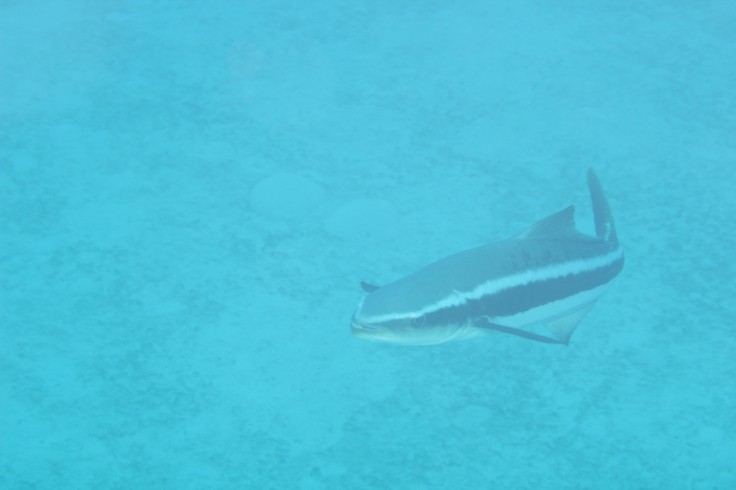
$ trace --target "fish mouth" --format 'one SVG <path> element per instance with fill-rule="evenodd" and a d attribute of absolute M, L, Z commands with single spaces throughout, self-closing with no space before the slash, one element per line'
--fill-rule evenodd
<path fill-rule="evenodd" d="M 351 320 L 351 331 L 354 336 L 359 337 L 369 337 L 375 335 L 379 331 L 378 327 L 366 324 L 359 322 L 356 318 L 354 314 Z"/>

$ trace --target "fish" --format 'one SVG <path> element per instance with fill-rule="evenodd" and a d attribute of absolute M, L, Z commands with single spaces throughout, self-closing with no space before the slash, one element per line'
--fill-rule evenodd
<path fill-rule="evenodd" d="M 463 251 L 436 261 L 407 276 L 380 287 L 364 282 L 360 285 L 365 292 L 351 318 L 351 333 L 358 338 L 373 341 L 410 345 L 434 345 L 456 340 L 474 338 L 497 332 L 543 343 L 568 345 L 572 335 L 583 318 L 623 269 L 624 255 L 618 239 L 611 210 L 599 180 L 592 168 L 587 175 L 596 236 L 580 233 L 575 227 L 574 206 L 569 206 L 538 221 L 516 236 Z M 534 330 L 537 325 L 543 325 L 547 331 Z"/>

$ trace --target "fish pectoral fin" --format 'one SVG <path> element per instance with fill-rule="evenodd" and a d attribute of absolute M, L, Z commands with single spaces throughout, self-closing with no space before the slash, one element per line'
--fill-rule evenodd
<path fill-rule="evenodd" d="M 474 327 L 482 329 L 496 331 L 509 334 L 543 343 L 558 344 L 565 343 L 559 340 L 524 330 L 493 323 L 486 319 L 480 319 L 474 323 Z"/>
<path fill-rule="evenodd" d="M 570 338 L 582 319 L 593 306 L 594 302 L 592 302 L 567 315 L 552 321 L 545 322 L 545 327 L 556 337 L 563 343 L 568 344 Z"/>
<path fill-rule="evenodd" d="M 378 289 L 380 287 L 363 281 L 361 281 L 360 285 L 362 290 L 367 293 L 371 293 Z"/>

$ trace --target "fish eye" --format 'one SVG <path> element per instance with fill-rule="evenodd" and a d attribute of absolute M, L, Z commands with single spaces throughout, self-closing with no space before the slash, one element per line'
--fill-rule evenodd
<path fill-rule="evenodd" d="M 419 327 L 423 326 L 426 320 L 426 319 L 425 315 L 417 315 L 419 316 L 415 316 L 411 317 L 411 325 L 414 327 Z"/>

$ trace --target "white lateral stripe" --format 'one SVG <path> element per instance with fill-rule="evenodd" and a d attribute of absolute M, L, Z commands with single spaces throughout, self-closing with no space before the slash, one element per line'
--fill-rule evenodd
<path fill-rule="evenodd" d="M 446 308 L 463 305 L 470 300 L 476 300 L 486 296 L 493 295 L 508 289 L 557 278 L 561 278 L 586 272 L 591 272 L 611 265 L 623 257 L 623 250 L 619 247 L 605 255 L 587 259 L 577 260 L 552 265 L 539 269 L 525 271 L 508 276 L 489 280 L 466 292 L 454 290 L 447 296 L 434 303 L 415 311 L 393 313 L 369 317 L 362 317 L 361 321 L 369 323 L 380 323 L 422 316 Z"/>

